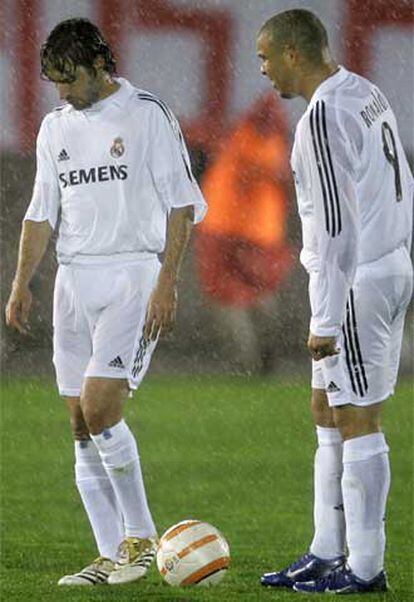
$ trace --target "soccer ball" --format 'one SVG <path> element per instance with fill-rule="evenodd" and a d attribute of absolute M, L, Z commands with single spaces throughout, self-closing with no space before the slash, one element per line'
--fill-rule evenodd
<path fill-rule="evenodd" d="M 174 586 L 199 585 L 208 586 L 215 585 L 221 581 L 225 574 L 230 562 L 230 552 L 228 543 L 222 534 L 210 524 L 196 520 L 184 520 L 168 529 L 161 537 L 157 554 L 157 564 L 159 572 L 168 584 Z"/>

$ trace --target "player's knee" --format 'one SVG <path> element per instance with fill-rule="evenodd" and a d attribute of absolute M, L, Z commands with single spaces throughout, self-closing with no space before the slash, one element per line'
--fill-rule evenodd
<path fill-rule="evenodd" d="M 350 418 L 350 416 L 342 412 L 335 410 L 334 415 L 334 419 L 335 427 L 340 431 L 342 436 L 344 440 L 351 438 L 356 430 L 357 430 L 357 426 L 354 421 Z"/>
<path fill-rule="evenodd" d="M 69 412 L 70 420 L 70 424 L 72 433 L 75 440 L 85 440 L 89 439 L 89 433 L 88 428 L 85 422 L 81 407 L 79 398 L 66 397 L 65 398 Z"/>
<path fill-rule="evenodd" d="M 90 380 L 85 385 L 81 397 L 80 404 L 85 422 L 90 433 L 94 435 L 101 433 L 104 429 L 112 426 L 122 419 L 124 398 L 127 391 L 125 384 L 121 381 L 106 382 L 110 379 L 101 379 L 99 382 Z"/>
<path fill-rule="evenodd" d="M 74 439 L 78 441 L 87 440 L 89 439 L 89 431 L 87 426 L 84 420 L 79 421 L 72 417 L 70 421 L 71 425 L 71 428 Z"/>
<path fill-rule="evenodd" d="M 87 396 L 81 398 L 81 406 L 84 418 L 89 432 L 93 434 L 98 434 L 104 430 L 107 425 L 106 422 L 106 413 L 104 407 L 100 404 L 95 403 Z"/>
<path fill-rule="evenodd" d="M 380 415 L 376 408 L 361 408 L 354 406 L 348 405 L 335 408 L 334 413 L 334 418 L 335 426 L 339 429 L 344 440 L 362 436 L 381 431 Z"/>

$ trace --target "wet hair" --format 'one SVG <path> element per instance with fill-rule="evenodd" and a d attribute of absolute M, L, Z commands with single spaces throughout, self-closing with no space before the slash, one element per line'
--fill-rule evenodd
<path fill-rule="evenodd" d="M 112 51 L 97 26 L 87 19 L 81 18 L 72 18 L 58 23 L 50 33 L 47 39 L 41 48 L 40 55 L 42 76 L 49 79 L 49 73 L 51 69 L 55 70 L 60 73 L 65 81 L 74 81 L 76 66 L 82 66 L 95 73 L 94 63 L 96 57 L 101 56 L 104 60 L 104 69 L 110 74 L 116 73 L 116 62 Z"/>
<path fill-rule="evenodd" d="M 268 35 L 273 42 L 279 46 L 292 46 L 296 48 L 312 63 L 317 63 L 321 61 L 324 48 L 328 47 L 328 38 L 326 30 L 324 26 L 317 16 L 308 10 L 300 9 L 293 9 L 275 15 L 265 22 L 258 35 L 264 34 Z"/>

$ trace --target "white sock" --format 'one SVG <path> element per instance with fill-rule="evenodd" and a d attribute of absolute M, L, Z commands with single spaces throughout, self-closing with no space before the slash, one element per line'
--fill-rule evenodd
<path fill-rule="evenodd" d="M 104 430 L 100 435 L 90 435 L 97 446 L 104 467 L 109 477 L 121 508 L 123 516 L 126 536 L 144 538 L 156 536 L 156 531 L 147 502 L 136 441 L 126 422 L 122 420 L 112 427 Z"/>
<path fill-rule="evenodd" d="M 360 578 L 368 581 L 374 578 L 383 568 L 385 544 L 385 511 L 390 482 L 390 471 L 388 455 L 389 448 L 386 443 L 383 433 L 374 433 L 345 441 L 343 458 L 344 468 L 342 483 L 349 554 L 348 564 L 354 573 Z"/>
<path fill-rule="evenodd" d="M 315 455 L 314 472 L 314 519 L 315 533 L 310 549 L 311 553 L 323 559 L 330 559 L 344 555 L 345 543 L 345 521 L 343 509 L 341 482 L 343 466 L 342 461 L 342 447 L 343 441 L 338 428 L 329 428 L 317 426 L 318 448 Z"/>
<path fill-rule="evenodd" d="M 90 522 L 95 538 L 99 552 L 101 556 L 115 560 L 118 546 L 124 537 L 122 517 L 112 485 L 103 466 L 97 449 L 93 441 L 75 441 L 75 474 L 77 487 Z"/>

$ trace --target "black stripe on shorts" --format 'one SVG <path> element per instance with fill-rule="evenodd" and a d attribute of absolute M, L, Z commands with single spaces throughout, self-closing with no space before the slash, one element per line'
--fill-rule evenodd
<path fill-rule="evenodd" d="M 365 368 L 362 356 L 358 334 L 353 290 L 351 289 L 348 301 L 346 307 L 346 318 L 342 328 L 344 337 L 345 357 L 353 392 L 362 398 L 368 392 L 368 385 Z"/>

